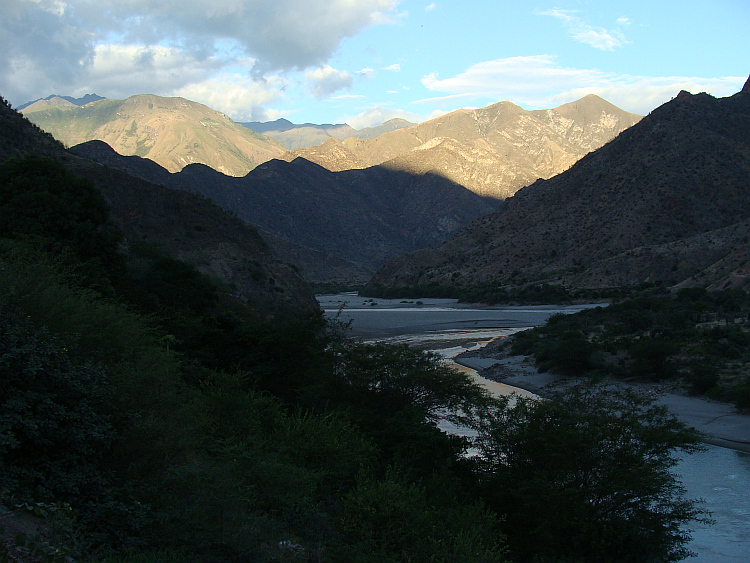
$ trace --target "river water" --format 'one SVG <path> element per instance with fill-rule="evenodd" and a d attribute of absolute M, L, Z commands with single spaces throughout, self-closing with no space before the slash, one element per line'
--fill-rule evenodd
<path fill-rule="evenodd" d="M 544 323 L 551 315 L 572 313 L 596 305 L 581 305 L 566 307 L 551 306 L 489 307 L 480 308 L 460 305 L 453 299 L 393 300 L 361 298 L 355 294 L 318 295 L 319 301 L 327 317 L 350 323 L 350 334 L 365 340 L 381 340 L 405 343 L 434 351 L 449 358 L 465 350 L 481 346 L 494 339 Z M 688 547 L 698 555 L 685 559 L 690 563 L 750 563 L 750 454 L 710 445 L 704 452 L 682 456 L 675 470 L 687 491 L 686 497 L 704 500 L 703 507 L 712 513 L 713 526 L 694 524 L 691 529 L 693 538 Z M 524 391 L 479 377 L 473 370 L 468 370 L 476 381 L 498 394 Z"/>

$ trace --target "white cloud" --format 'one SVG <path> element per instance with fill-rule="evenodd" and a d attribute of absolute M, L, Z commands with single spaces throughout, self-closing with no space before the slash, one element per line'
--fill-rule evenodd
<path fill-rule="evenodd" d="M 27 0 L 1 0 L 0 5 L 0 80 L 4 96 L 19 103 L 30 100 L 30 96 L 43 88 L 46 94 L 59 85 L 66 86 L 82 78 L 93 60 L 94 52 L 93 44 L 94 34 L 74 24 L 66 14 L 66 7 L 63 3 L 46 0 L 36 2 Z"/>
<path fill-rule="evenodd" d="M 576 11 L 564 10 L 555 8 L 547 11 L 537 12 L 538 15 L 552 16 L 560 20 L 567 29 L 570 35 L 577 41 L 591 46 L 600 50 L 613 51 L 627 43 L 624 34 L 617 30 L 609 31 L 603 28 L 592 26 L 576 15 Z M 624 18 L 620 18 L 619 22 Z"/>
<path fill-rule="evenodd" d="M 274 120 L 281 116 L 279 112 L 270 112 L 263 109 L 266 105 L 283 97 L 282 93 L 284 81 L 277 77 L 273 77 L 260 80 L 253 80 L 246 74 L 222 74 L 214 78 L 197 83 L 190 84 L 173 92 L 178 96 L 202 103 L 207 106 L 227 114 L 235 121 L 261 121 Z"/>
<path fill-rule="evenodd" d="M 384 70 L 396 72 L 400 72 L 401 70 L 401 65 L 397 63 L 384 67 L 383 70 Z"/>
<path fill-rule="evenodd" d="M 425 11 L 429 12 L 435 9 L 436 7 L 436 3 L 434 2 L 425 7 Z"/>
<path fill-rule="evenodd" d="M 111 98 L 122 98 L 137 93 L 171 93 L 192 84 L 208 80 L 213 73 L 221 68 L 222 62 L 212 57 L 201 60 L 179 49 L 160 46 L 116 45 L 101 45 L 96 48 L 95 57 L 84 87 L 79 87 L 75 90 L 97 91 L 105 94 Z"/>
<path fill-rule="evenodd" d="M 7 98 L 22 101 L 56 92 L 69 93 L 75 87 L 87 91 L 97 90 L 108 97 L 120 92 L 127 82 L 127 68 L 120 73 L 102 71 L 110 51 L 140 48 L 153 53 L 156 45 L 171 49 L 173 60 L 181 56 L 192 67 L 222 62 L 224 45 L 232 44 L 233 55 L 253 60 L 255 78 L 276 72 L 302 70 L 324 65 L 345 38 L 354 36 L 369 26 L 396 22 L 402 15 L 397 12 L 398 0 L 193 0 L 1 0 L 0 5 L 0 83 Z M 146 90 L 155 91 L 157 87 L 179 88 L 192 81 L 173 75 L 160 79 Z M 137 78 L 128 94 L 140 93 Z M 137 66 L 137 77 L 146 76 L 143 65 Z M 112 82 L 104 81 L 106 75 Z"/>
<path fill-rule="evenodd" d="M 340 90 L 351 87 L 353 83 L 353 76 L 348 72 L 335 69 L 328 65 L 313 70 L 305 72 L 305 79 L 308 84 L 308 87 L 313 96 L 318 99 L 324 98 Z"/>
<path fill-rule="evenodd" d="M 396 8 L 397 0 L 211 0 L 163 0 L 156 2 L 152 0 L 72 0 L 79 4 L 79 13 L 105 30 L 126 33 L 133 40 L 150 44 L 155 36 L 189 48 L 210 49 L 217 38 L 233 39 L 245 49 L 249 56 L 256 57 L 260 71 L 300 69 L 321 65 L 327 61 L 343 39 L 355 35 L 365 28 L 375 24 L 390 22 Z"/>
<path fill-rule="evenodd" d="M 59 0 L 27 0 L 28 2 L 36 5 L 40 9 L 47 12 L 60 16 L 64 14 L 67 7 L 67 3 L 63 1 Z"/>
<path fill-rule="evenodd" d="M 506 58 L 476 64 L 457 76 L 441 79 L 434 73 L 423 77 L 422 84 L 431 91 L 447 93 L 443 96 L 421 100 L 425 102 L 488 99 L 492 101 L 507 100 L 531 108 L 549 108 L 578 99 L 588 94 L 596 94 L 627 111 L 644 114 L 670 99 L 683 89 L 695 93 L 704 91 L 718 97 L 730 95 L 741 89 L 746 77 L 703 78 L 691 77 L 654 77 L 625 75 L 592 69 L 570 68 L 559 66 L 551 55 L 538 55 Z"/>

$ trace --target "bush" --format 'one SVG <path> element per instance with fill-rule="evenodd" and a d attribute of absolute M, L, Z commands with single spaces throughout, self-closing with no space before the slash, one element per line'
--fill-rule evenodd
<path fill-rule="evenodd" d="M 653 406 L 650 401 L 631 392 L 598 391 L 593 389 L 572 389 L 547 401 L 518 398 L 515 407 L 508 403 L 488 421 L 479 438 L 484 497 L 498 513 L 507 514 L 505 528 L 510 545 L 520 560 L 621 561 L 677 561 L 690 554 L 685 546 L 690 538 L 679 526 L 704 517 L 694 501 L 683 499 L 684 490 L 670 470 L 677 462 L 674 450 L 693 452 L 700 448 L 698 432 L 677 421 L 663 406 Z"/>
<path fill-rule="evenodd" d="M 498 531 L 498 518 L 479 503 L 454 507 L 438 507 L 430 503 L 424 487 L 404 482 L 394 475 L 389 475 L 386 479 L 378 481 L 364 479 L 342 501 L 339 528 L 344 540 L 337 553 L 337 560 L 361 563 L 369 562 L 378 563 L 410 561 L 455 562 L 496 562 L 505 560 L 504 536 Z"/>

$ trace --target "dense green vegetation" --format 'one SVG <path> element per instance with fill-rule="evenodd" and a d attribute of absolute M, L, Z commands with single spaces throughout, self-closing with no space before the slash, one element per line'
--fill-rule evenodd
<path fill-rule="evenodd" d="M 703 289 L 684 289 L 675 295 L 644 296 L 570 315 L 556 315 L 545 325 L 517 335 L 513 340 L 514 353 L 534 356 L 540 368 L 564 374 L 588 376 L 595 379 L 607 376 L 656 380 L 681 379 L 693 393 L 733 402 L 744 408 L 750 407 L 750 376 L 747 368 L 750 363 L 750 295 L 740 290 L 709 292 Z"/>
<path fill-rule="evenodd" d="M 153 244 L 136 245 L 126 258 L 118 253 L 100 200 L 56 163 L 29 159 L 0 165 L 0 214 L 14 218 L 0 240 L 0 526 L 13 535 L 19 517 L 36 527 L 36 533 L 17 534 L 0 549 L 0 560 L 32 553 L 54 560 L 114 562 L 221 561 L 502 561 L 506 560 L 665 561 L 683 557 L 686 535 L 678 528 L 701 515 L 668 475 L 676 449 L 694 450 L 699 436 L 638 397 L 569 396 L 543 403 L 520 402 L 518 408 L 492 398 L 431 355 L 404 347 L 353 342 L 321 317 L 285 310 L 256 312 L 233 300 L 210 280 Z M 467 440 L 440 432 L 435 423 L 443 415 L 480 430 L 482 458 L 467 456 Z M 609 447 L 621 460 L 614 480 L 593 453 Z M 590 518 L 593 493 L 611 503 Z M 86 217 L 86 236 L 79 236 L 77 218 Z M 573 490 L 567 485 L 584 473 L 588 478 Z M 581 455 L 561 463 L 575 444 Z"/>
<path fill-rule="evenodd" d="M 702 517 L 692 504 L 679 498 L 680 486 L 669 470 L 676 463 L 669 451 L 691 441 L 691 434 L 668 414 L 666 407 L 658 407 L 631 393 L 578 388 L 568 392 L 553 401 L 536 401 L 520 398 L 514 408 L 502 407 L 487 423 L 480 435 L 480 448 L 484 456 L 481 463 L 486 478 L 482 486 L 493 503 L 507 508 L 506 532 L 515 539 L 522 561 L 538 557 L 571 561 L 676 561 L 688 555 L 683 546 L 684 534 L 678 527 L 686 519 Z"/>

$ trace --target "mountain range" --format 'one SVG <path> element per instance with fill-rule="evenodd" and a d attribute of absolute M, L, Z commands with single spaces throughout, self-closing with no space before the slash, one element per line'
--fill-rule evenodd
<path fill-rule="evenodd" d="M 331 137 L 319 146 L 299 149 L 281 156 L 286 160 L 302 157 L 334 171 L 380 165 L 390 169 L 416 174 L 434 173 L 449 179 L 482 196 L 504 199 L 539 178 L 549 178 L 565 170 L 587 153 L 603 145 L 621 132 L 639 121 L 641 116 L 624 111 L 595 95 L 588 95 L 581 99 L 552 109 L 529 111 L 507 101 L 479 109 L 462 109 L 419 124 L 385 133 L 370 139 L 350 137 L 341 142 Z"/>
<path fill-rule="evenodd" d="M 593 95 L 554 109 L 527 111 L 507 101 L 476 110 L 460 110 L 418 125 L 398 122 L 386 126 L 394 129 L 370 138 L 346 137 L 348 125 L 296 126 L 284 121 L 254 125 L 269 132 L 315 131 L 328 138 L 321 144 L 284 152 L 256 166 L 243 177 L 226 176 L 202 164 L 191 164 L 176 172 L 138 156 L 123 156 L 102 142 L 86 142 L 73 148 L 74 154 L 123 170 L 149 183 L 201 194 L 250 224 L 258 225 L 276 259 L 294 264 L 309 282 L 362 283 L 387 260 L 367 288 L 371 293 L 386 288 L 464 288 L 474 286 L 519 286 L 543 282 L 581 288 L 612 288 L 647 282 L 683 286 L 745 287 L 748 270 L 748 156 L 746 87 L 738 95 L 718 100 L 706 94 L 691 95 L 685 92 L 644 118 L 624 111 Z M 139 96 L 126 100 L 142 108 L 149 98 L 158 108 L 191 106 L 187 100 Z M 30 120 L 39 115 L 108 107 L 112 100 L 102 100 L 76 108 L 29 111 Z M 201 124 L 208 108 L 195 104 Z M 278 142 L 251 131 L 271 143 Z"/>
<path fill-rule="evenodd" d="M 310 288 L 292 267 L 276 259 L 257 229 L 226 212 L 200 195 L 153 184 L 72 154 L 50 135 L 42 131 L 9 106 L 5 100 L 0 97 L 0 163 L 9 158 L 32 154 L 56 159 L 77 175 L 91 180 L 101 192 L 110 209 L 110 222 L 124 234 L 122 248 L 126 253 L 132 244 L 146 242 L 156 244 L 171 256 L 189 263 L 228 289 L 230 294 L 259 311 L 270 314 L 283 305 L 305 310 L 317 309 L 318 305 Z"/>
<path fill-rule="evenodd" d="M 33 105 L 37 108 L 41 108 L 45 106 L 58 107 L 82 106 L 92 102 L 107 99 L 94 93 L 77 98 L 63 95 L 53 94 L 41 99 L 35 100 L 21 105 L 16 108 L 18 111 L 22 111 L 27 108 Z"/>
<path fill-rule="evenodd" d="M 174 173 L 192 163 L 204 164 L 227 175 L 241 177 L 261 163 L 276 158 L 288 161 L 301 157 L 335 172 L 381 165 L 390 169 L 419 175 L 429 173 L 440 175 L 484 197 L 503 199 L 539 178 L 548 178 L 568 168 L 585 154 L 599 147 L 639 120 L 641 116 L 626 112 L 594 95 L 548 110 L 527 111 L 507 101 L 476 110 L 459 110 L 417 125 L 404 120 L 391 120 L 378 127 L 358 131 L 346 124 L 326 125 L 296 125 L 284 119 L 266 123 L 235 124 L 224 115 L 200 104 L 179 98 L 163 98 L 151 95 L 139 95 L 123 100 L 99 100 L 80 106 L 60 97 L 51 97 L 27 106 L 23 112 L 30 120 L 69 146 L 92 140 L 103 140 L 121 155 L 146 157 Z"/>
<path fill-rule="evenodd" d="M 749 288 L 750 264 L 750 79 L 741 92 L 721 100 L 704 93 L 695 95 L 682 92 L 604 146 L 581 159 L 568 170 L 548 180 L 538 180 L 503 202 L 497 211 L 474 222 L 439 247 L 401 256 L 387 263 L 370 282 L 369 293 L 395 288 L 420 293 L 415 288 L 509 287 L 543 282 L 578 288 L 613 288 L 649 282 L 680 287 Z"/>
<path fill-rule="evenodd" d="M 103 140 L 121 154 L 147 157 L 175 173 L 191 163 L 202 163 L 231 176 L 242 176 L 259 164 L 282 155 L 286 149 L 275 140 L 259 134 L 234 122 L 225 115 L 201 104 L 180 98 L 167 98 L 151 95 L 136 95 L 124 100 L 101 99 L 79 106 L 57 96 L 33 103 L 23 110 L 23 115 L 69 147 L 94 139 Z"/>
<path fill-rule="evenodd" d="M 125 171 L 141 179 L 172 188 L 199 193 L 250 224 L 256 225 L 273 237 L 267 237 L 279 258 L 296 266 L 308 281 L 318 283 L 362 284 L 389 258 L 420 248 L 437 245 L 473 220 L 492 211 L 499 204 L 495 200 L 483 198 L 441 176 L 433 174 L 417 175 L 376 166 L 365 169 L 333 172 L 300 157 L 291 161 L 273 160 L 262 164 L 242 178 L 226 176 L 204 165 L 193 164 L 176 173 L 171 173 L 150 160 L 119 155 L 102 141 L 91 141 L 72 148 L 73 154 Z"/>

